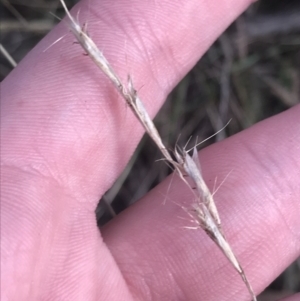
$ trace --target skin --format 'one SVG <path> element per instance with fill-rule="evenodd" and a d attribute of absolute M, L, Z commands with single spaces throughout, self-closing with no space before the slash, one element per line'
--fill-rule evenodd
<path fill-rule="evenodd" d="M 1 300 L 222 300 L 250 300 L 249 295 L 242 281 L 218 249 L 201 230 L 189 230 L 182 228 L 190 223 L 178 204 L 186 204 L 190 196 L 185 186 L 174 176 L 166 205 L 162 205 L 171 179 L 165 181 L 101 230 L 97 229 L 94 211 L 98 201 L 122 171 L 142 136 L 143 130 L 112 86 L 83 53 L 68 30 L 65 23 L 61 23 L 37 46 L 1 84 Z M 203 150 L 199 153 L 205 180 L 212 189 L 215 178 L 223 179 L 232 171 L 215 196 L 226 234 L 257 294 L 263 290 L 274 278 L 300 254 L 300 194 L 299 105 L 286 112 L 257 124 L 241 133 Z M 251 4 L 249 0 L 141 1 L 135 0 L 103 1 L 90 0 L 79 4 L 72 14 L 80 10 L 79 20 L 88 21 L 88 32 L 123 79 L 130 73 L 142 99 L 153 117 L 158 111 L 167 95 L 229 24 Z M 53 42 L 65 34 L 65 38 L 45 51 Z M 299 300 L 298 294 L 287 301 Z"/>

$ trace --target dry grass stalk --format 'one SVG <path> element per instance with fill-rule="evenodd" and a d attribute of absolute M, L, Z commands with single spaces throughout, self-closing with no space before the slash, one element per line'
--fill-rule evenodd
<path fill-rule="evenodd" d="M 15 68 L 17 65 L 16 61 L 13 58 L 1 43 L 0 46 L 0 51 L 4 57 L 8 60 L 12 67 Z"/>
<path fill-rule="evenodd" d="M 161 151 L 166 160 L 174 169 L 183 181 L 191 190 L 196 200 L 192 210 L 184 210 L 192 217 L 198 228 L 202 228 L 208 235 L 218 246 L 234 267 L 241 276 L 247 287 L 254 301 L 257 300 L 250 284 L 241 266 L 233 252 L 222 231 L 220 218 L 212 195 L 204 181 L 200 171 L 200 166 L 196 147 L 194 147 L 192 157 L 185 149 L 181 150 L 176 146 L 174 153 L 177 161 L 173 160 L 170 153 L 163 143 L 161 138 L 153 122 L 145 108 L 134 87 L 130 76 L 126 85 L 122 83 L 120 79 L 109 63 L 93 41 L 86 32 L 85 28 L 75 21 L 65 5 L 64 0 L 60 0 L 70 21 L 70 28 L 79 43 L 93 61 L 111 81 L 129 106 L 146 131 Z M 185 180 L 185 176 L 189 176 L 189 181 Z M 196 187 L 195 191 L 192 187 Z"/>

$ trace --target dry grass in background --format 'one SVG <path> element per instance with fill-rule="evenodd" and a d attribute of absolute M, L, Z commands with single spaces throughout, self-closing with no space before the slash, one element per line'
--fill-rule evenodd
<path fill-rule="evenodd" d="M 179 132 L 181 141 L 187 141 L 190 136 L 204 138 L 212 134 L 232 117 L 232 123 L 214 139 L 219 140 L 238 132 L 261 120 L 285 110 L 300 101 L 300 5 L 299 1 L 287 1 L 263 0 L 253 6 L 228 29 L 170 95 L 168 100 L 156 118 L 155 123 L 167 145 L 175 145 Z M 49 12 L 59 16 L 64 15 L 58 0 L 34 0 L 27 2 L 20 0 L 1 0 L 1 43 L 0 72 L 1 80 L 11 71 L 13 62 L 2 54 L 5 50 L 17 64 L 25 55 L 58 21 Z M 159 150 L 150 141 L 149 137 L 145 136 L 124 172 L 114 186 L 104 197 L 104 201 L 97 209 L 97 217 L 100 225 L 133 203 L 167 176 L 171 171 L 161 163 L 159 168 L 153 168 L 153 162 L 160 157 Z M 280 297 L 300 290 L 300 260 L 287 269 L 258 299 L 259 301 L 275 300 Z M 71 7 L 78 1 L 70 0 L 65 2 Z M 136 186 L 136 179 L 143 180 Z M 214 143 L 213 139 L 206 143 Z"/>

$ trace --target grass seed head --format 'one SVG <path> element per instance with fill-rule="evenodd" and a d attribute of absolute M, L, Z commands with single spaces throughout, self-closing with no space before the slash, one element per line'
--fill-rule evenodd
<path fill-rule="evenodd" d="M 181 179 L 189 188 L 193 194 L 196 201 L 191 210 L 186 210 L 198 226 L 204 230 L 207 234 L 217 245 L 240 275 L 247 287 L 254 301 L 256 301 L 256 297 L 250 284 L 230 245 L 223 234 L 221 228 L 221 223 L 216 205 L 213 198 L 202 176 L 196 146 L 194 147 L 192 157 L 186 149 L 181 150 L 176 146 L 174 151 L 176 162 L 172 157 L 170 153 L 164 144 L 153 122 L 135 88 L 131 77 L 129 75 L 127 84 L 123 84 L 119 77 L 103 54 L 86 32 L 86 27 L 79 24 L 72 16 L 65 5 L 64 0 L 60 0 L 68 16 L 71 30 L 78 42 L 93 61 L 110 80 L 129 106 L 138 120 L 163 154 L 167 163 L 171 165 Z M 184 175 L 188 175 L 189 181 L 185 179 Z M 196 190 L 192 189 L 196 186 Z"/>

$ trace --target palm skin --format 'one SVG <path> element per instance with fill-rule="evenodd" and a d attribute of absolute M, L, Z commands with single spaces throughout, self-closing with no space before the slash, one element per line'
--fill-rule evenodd
<path fill-rule="evenodd" d="M 162 183 L 139 202 L 115 219 L 99 232 L 96 223 L 94 211 L 98 200 L 112 184 L 128 161 L 143 133 L 142 129 L 119 96 L 77 45 L 73 45 L 74 38 L 69 34 L 60 42 L 45 51 L 51 43 L 68 32 L 66 24 L 61 23 L 39 44 L 1 84 L 1 175 L 1 300 L 249 300 L 249 296 L 242 282 L 217 248 L 201 231 L 189 231 L 183 228 L 187 223 L 177 217 L 184 214 L 178 205 L 190 196 L 175 178 L 167 198 L 173 201 L 162 204 L 170 179 Z M 200 156 L 205 179 L 212 188 L 215 177 L 223 178 L 232 170 L 230 175 L 216 196 L 225 231 L 257 294 L 300 254 L 300 189 L 298 183 L 300 172 L 300 156 L 298 138 L 300 134 L 299 116 L 300 107 L 296 106 L 287 112 L 260 123 L 233 137 L 201 151 Z M 156 1 L 120 0 L 116 2 L 91 0 L 79 4 L 81 20 L 88 20 L 88 32 L 124 79 L 129 71 L 137 88 L 143 86 L 139 93 L 153 117 L 170 91 L 194 64 L 224 29 L 249 5 L 250 1 L 223 0 L 219 1 Z M 288 300 L 300 300 L 297 295 Z"/>

